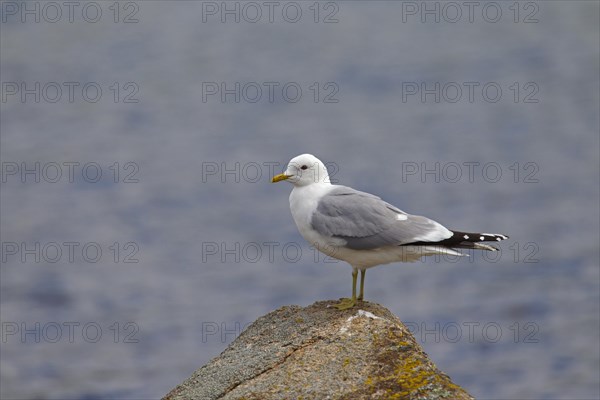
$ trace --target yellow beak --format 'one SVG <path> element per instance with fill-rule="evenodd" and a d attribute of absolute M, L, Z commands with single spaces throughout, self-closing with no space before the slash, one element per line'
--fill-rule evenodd
<path fill-rule="evenodd" d="M 285 180 L 291 177 L 293 175 L 280 174 L 275 176 L 272 179 L 272 183 L 274 183 Z"/>

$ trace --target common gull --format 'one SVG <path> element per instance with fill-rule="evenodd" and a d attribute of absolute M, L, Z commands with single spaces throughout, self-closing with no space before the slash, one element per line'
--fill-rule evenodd
<path fill-rule="evenodd" d="M 288 181 L 294 186 L 289 198 L 291 213 L 301 235 L 318 250 L 329 256 L 348 262 L 352 267 L 352 297 L 343 299 L 335 306 L 339 309 L 348 309 L 364 298 L 364 281 L 367 268 L 394 262 L 413 262 L 424 256 L 443 254 L 458 256 L 466 255 L 455 249 L 476 249 L 494 251 L 499 249 L 480 242 L 499 241 L 509 239 L 507 235 L 487 233 L 475 233 L 451 230 L 426 217 L 409 214 L 386 202 L 374 195 L 356 190 L 346 186 L 331 184 L 327 168 L 319 159 L 310 154 L 303 154 L 291 159 L 285 172 L 272 178 L 272 182 Z M 359 296 L 356 295 L 356 283 L 359 269 L 361 273 Z"/>

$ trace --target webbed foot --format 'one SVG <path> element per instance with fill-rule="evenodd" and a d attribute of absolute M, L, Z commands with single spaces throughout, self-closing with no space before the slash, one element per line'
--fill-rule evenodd
<path fill-rule="evenodd" d="M 354 298 L 342 298 L 339 303 L 333 306 L 339 310 L 344 310 L 349 309 L 355 306 L 356 304 L 356 299 Z"/>

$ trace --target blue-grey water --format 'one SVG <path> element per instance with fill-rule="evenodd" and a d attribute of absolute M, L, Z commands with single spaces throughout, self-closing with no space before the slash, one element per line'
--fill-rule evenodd
<path fill-rule="evenodd" d="M 268 182 L 293 156 L 309 151 L 328 163 L 334 180 L 379 195 L 407 212 L 429 216 L 452 228 L 509 234 L 498 257 L 474 253 L 467 259 L 430 259 L 412 264 L 395 264 L 368 270 L 366 299 L 384 304 L 408 324 L 438 367 L 480 399 L 599 399 L 599 277 L 599 2 L 589 1 L 443 3 L 368 1 L 262 3 L 170 1 L 103 2 L 2 2 L 0 30 L 1 118 L 1 289 L 0 396 L 5 399 L 158 399 L 225 348 L 246 324 L 278 307 L 350 295 L 350 267 L 317 254 L 300 238 L 288 209 L 289 184 Z"/>

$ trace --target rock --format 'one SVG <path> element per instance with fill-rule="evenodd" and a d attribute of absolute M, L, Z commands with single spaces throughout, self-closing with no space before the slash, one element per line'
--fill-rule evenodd
<path fill-rule="evenodd" d="M 466 391 L 452 382 L 448 376 L 437 369 L 402 322 L 387 309 L 377 304 L 364 302 L 349 310 L 341 311 L 331 307 L 334 301 L 322 301 L 304 308 L 297 306 L 282 307 L 256 320 L 220 355 L 198 370 L 188 379 L 165 396 L 163 400 L 198 399 L 241 399 L 252 400 L 291 399 L 473 399 Z"/>

